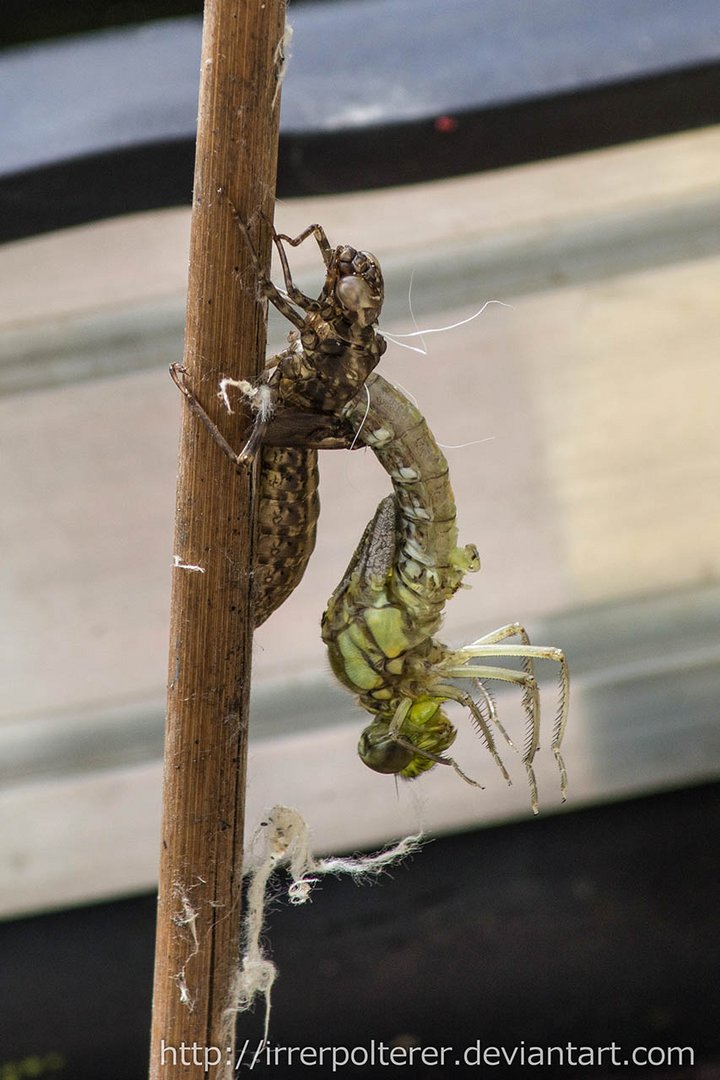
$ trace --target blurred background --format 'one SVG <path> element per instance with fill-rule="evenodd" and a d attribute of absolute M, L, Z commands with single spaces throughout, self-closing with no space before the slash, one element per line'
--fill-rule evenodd
<path fill-rule="evenodd" d="M 694 1047 L 695 1066 L 661 1058 L 620 1070 L 626 1076 L 718 1076 L 717 1004 L 720 642 L 720 308 L 720 13 L 711 0 L 578 3 L 573 0 L 301 0 L 291 5 L 292 57 L 283 89 L 277 227 L 291 235 L 319 220 L 332 240 L 374 251 L 387 279 L 382 327 L 394 335 L 429 329 L 423 354 L 390 344 L 381 371 L 417 401 L 450 462 L 462 543 L 477 543 L 483 570 L 448 606 L 442 639 L 457 646 L 512 620 L 525 623 L 534 642 L 566 649 L 573 683 L 565 750 L 571 797 L 563 807 L 546 737 L 538 759 L 541 819 L 532 819 L 521 763 L 508 760 L 515 783 L 507 788 L 460 710 L 456 758 L 486 789 L 469 789 L 448 769 L 401 786 L 362 767 L 354 749 L 366 716 L 329 677 L 318 619 L 388 481 L 369 452 L 323 454 L 318 546 L 302 585 L 255 636 L 249 830 L 278 801 L 302 810 L 319 853 L 368 850 L 420 828 L 439 839 L 377 888 L 326 882 L 309 910 L 275 910 L 268 933 L 280 972 L 273 1017 L 275 1043 L 563 1044 Z M 9 4 L 0 51 L 0 466 L 2 486 L 0 777 L 1 1065 L 19 1075 L 136 1077 L 146 1072 L 179 398 L 166 370 L 182 349 L 200 26 L 199 5 L 163 4 Z M 323 277 L 316 248 L 307 244 L 292 253 L 296 282 L 317 294 Z M 497 694 L 505 725 L 522 740 L 521 697 L 511 689 Z M 554 671 L 541 684 L 546 722 L 555 713 Z M 288 326 L 272 321 L 269 348 L 281 348 Z M 242 1021 L 248 1035 L 261 1037 L 258 1017 Z"/>

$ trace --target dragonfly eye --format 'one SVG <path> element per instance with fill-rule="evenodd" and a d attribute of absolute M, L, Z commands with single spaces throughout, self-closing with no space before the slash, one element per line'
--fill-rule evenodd
<path fill-rule="evenodd" d="M 354 275 L 347 275 L 340 279 L 336 288 L 336 295 L 346 309 L 356 311 L 364 307 L 371 306 L 373 298 L 368 283 L 358 276 Z"/>
<path fill-rule="evenodd" d="M 369 283 L 362 277 L 355 275 L 348 275 L 339 280 L 336 287 L 336 297 L 345 310 L 353 313 L 362 325 L 370 325 L 378 319 L 380 311 L 380 306 L 378 299 Z"/>
<path fill-rule="evenodd" d="M 387 774 L 397 774 L 403 771 L 414 757 L 412 751 L 401 745 L 392 737 L 388 734 L 386 725 L 376 722 L 365 728 L 361 735 L 358 745 L 358 753 L 364 764 L 376 772 Z"/>

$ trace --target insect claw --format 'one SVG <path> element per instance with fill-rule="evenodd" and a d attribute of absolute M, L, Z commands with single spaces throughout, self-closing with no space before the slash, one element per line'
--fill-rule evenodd
<path fill-rule="evenodd" d="M 561 800 L 563 803 L 567 800 L 568 782 L 566 767 L 559 748 L 559 747 L 553 747 L 553 752 L 560 774 L 560 778 Z"/>
<path fill-rule="evenodd" d="M 539 813 L 539 809 L 537 785 L 535 774 L 532 766 L 528 761 L 525 764 L 529 786 L 530 786 L 530 795 L 531 809 L 533 814 L 536 815 Z"/>
<path fill-rule="evenodd" d="M 174 362 L 169 365 L 169 372 L 177 387 L 184 393 L 188 392 L 184 382 L 184 376 L 187 372 L 187 368 L 180 362 Z"/>
<path fill-rule="evenodd" d="M 439 756 L 439 763 L 451 766 L 461 779 L 468 784 L 481 790 L 485 790 L 484 786 L 470 777 L 464 772 L 453 758 Z M 507 777 L 509 783 L 511 783 L 510 778 Z"/>

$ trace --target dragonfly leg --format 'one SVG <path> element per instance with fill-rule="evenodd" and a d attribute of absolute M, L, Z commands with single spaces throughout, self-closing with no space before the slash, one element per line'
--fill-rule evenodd
<path fill-rule="evenodd" d="M 315 238 L 323 258 L 326 268 L 329 267 L 332 255 L 332 248 L 327 238 L 324 228 L 320 225 L 316 223 L 310 225 L 294 238 L 292 238 L 286 234 L 274 233 L 274 239 L 279 252 L 281 247 L 280 241 L 284 241 L 295 247 L 299 246 L 306 239 L 311 235 Z"/>
<path fill-rule="evenodd" d="M 348 449 L 353 447 L 354 434 L 351 428 L 335 417 L 283 409 L 274 415 L 257 411 L 252 429 L 244 447 L 239 453 L 235 451 L 187 385 L 185 380 L 186 370 L 179 362 L 170 365 L 171 377 L 184 396 L 191 410 L 226 456 L 238 467 L 250 466 L 263 445 L 301 448 L 306 449 Z M 226 398 L 228 386 L 236 387 L 252 400 L 254 387 L 243 380 L 226 380 L 219 396 Z"/>
<path fill-rule="evenodd" d="M 171 377 L 184 396 L 192 412 L 202 423 L 221 450 L 238 466 L 242 463 L 241 458 L 225 439 L 218 427 L 210 417 L 191 390 L 187 386 L 185 382 L 186 369 L 181 363 L 172 363 L 169 368 Z"/>
<path fill-rule="evenodd" d="M 461 690 L 450 685 L 436 684 L 433 688 L 433 692 L 449 700 L 453 700 L 462 705 L 470 711 L 474 722 L 486 747 L 507 783 L 511 785 L 511 779 L 499 754 L 491 731 L 488 722 L 472 696 Z M 507 740 L 507 735 L 495 716 L 494 721 Z"/>
<path fill-rule="evenodd" d="M 250 252 L 262 296 L 270 301 L 279 313 L 294 325 L 301 332 L 305 326 L 305 317 L 295 309 L 285 296 L 280 292 L 264 271 L 247 223 L 243 219 L 231 199 L 227 196 L 229 205 L 233 216 Z M 293 286 L 291 277 L 288 289 L 288 295 L 293 302 L 305 310 L 309 310 L 310 306 L 317 303 Z M 284 275 L 286 267 L 289 276 L 289 268 L 283 252 L 281 259 Z"/>
<path fill-rule="evenodd" d="M 534 784 L 532 763 L 539 745 L 540 723 L 539 693 L 531 664 L 535 660 L 547 660 L 558 664 L 559 676 L 558 706 L 551 739 L 551 747 L 560 775 L 562 801 L 567 797 L 567 773 L 561 751 L 561 746 L 567 722 L 569 702 L 569 671 L 564 653 L 558 648 L 529 645 L 526 631 L 518 624 L 509 624 L 450 654 L 448 665 L 443 667 L 444 674 L 457 678 L 498 679 L 515 683 L 523 687 L 523 705 L 528 721 L 528 733 L 523 759 L 532 789 Z M 513 657 L 523 661 L 523 672 L 503 668 L 479 666 L 469 662 L 474 659 L 503 659 Z M 506 640 L 513 636 L 521 637 L 519 644 L 511 644 Z"/>

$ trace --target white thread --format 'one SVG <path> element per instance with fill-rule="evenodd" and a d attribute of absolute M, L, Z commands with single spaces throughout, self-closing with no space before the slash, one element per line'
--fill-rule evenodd
<path fill-rule="evenodd" d="M 425 356 L 427 355 L 427 349 L 422 348 L 410 345 L 398 340 L 386 331 L 383 328 L 383 337 L 392 343 L 396 345 Z"/>
<path fill-rule="evenodd" d="M 412 289 L 414 278 L 414 267 L 411 272 L 408 293 L 408 306 L 414 328 L 418 333 L 419 331 L 425 355 L 427 353 L 427 349 L 421 331 L 420 331 L 417 323 L 412 305 L 411 294 L 412 296 Z"/>
<path fill-rule="evenodd" d="M 175 554 L 173 557 L 173 567 L 185 569 L 191 571 L 203 573 L 206 572 L 205 568 L 199 565 L 185 563 L 179 555 Z"/>
<path fill-rule="evenodd" d="M 263 382 L 255 388 L 257 401 L 253 403 L 253 407 L 259 414 L 261 420 L 265 422 L 271 419 L 274 411 L 274 400 L 272 388 Z"/>
<path fill-rule="evenodd" d="M 286 76 L 289 63 L 292 55 L 290 47 L 294 31 L 290 24 L 286 21 L 284 32 L 275 50 L 274 61 L 277 70 L 276 79 L 276 86 L 271 106 L 274 110 L 283 83 Z"/>
<path fill-rule="evenodd" d="M 176 927 L 183 929 L 187 928 L 192 942 L 192 947 L 181 968 L 172 978 L 178 987 L 180 1002 L 186 1006 L 191 1013 L 194 1009 L 194 999 L 190 992 L 186 978 L 187 964 L 199 953 L 199 944 L 197 932 L 198 911 L 190 905 L 189 890 L 180 882 L 176 880 L 173 885 L 173 895 L 180 903 L 181 910 L 172 916 L 171 920 Z M 197 884 L 205 884 L 200 879 Z"/>
<path fill-rule="evenodd" d="M 427 355 L 427 348 L 408 345 L 398 339 L 403 338 L 420 337 L 424 342 L 424 336 L 429 334 L 445 332 L 462 326 L 472 321 L 483 313 L 489 305 L 495 304 L 512 309 L 513 306 L 502 301 L 492 299 L 485 302 L 480 309 L 468 317 L 450 325 L 436 328 L 430 328 L 403 334 L 392 335 L 383 329 L 383 336 L 394 344 L 411 350 L 423 355 Z"/>
<path fill-rule="evenodd" d="M 237 380 L 225 376 L 219 383 L 220 389 L 218 395 L 229 413 L 233 413 L 228 394 L 228 386 L 240 391 L 241 395 L 247 399 L 253 411 L 259 414 L 261 421 L 268 421 L 272 417 L 274 410 L 274 402 L 272 389 L 266 383 L 262 382 L 254 386 L 245 379 Z"/>
<path fill-rule="evenodd" d="M 243 396 L 247 398 L 252 404 L 256 394 L 256 388 L 246 380 L 237 380 L 230 378 L 222 378 L 219 383 L 220 389 L 218 395 L 229 413 L 233 413 L 227 390 L 229 386 L 239 390 Z"/>
<path fill-rule="evenodd" d="M 445 332 L 456 328 L 466 324 L 483 314 L 487 307 L 492 304 L 496 304 L 513 310 L 513 305 L 507 303 L 496 299 L 490 299 L 484 303 L 482 307 L 473 314 L 457 322 L 444 327 L 434 328 L 430 328 L 423 331 L 419 330 L 410 333 L 395 335 L 402 338 L 419 336 L 422 337 L 427 334 Z"/>
<path fill-rule="evenodd" d="M 469 441 L 462 444 L 446 444 L 438 443 L 438 446 L 444 449 L 450 450 L 467 448 L 468 447 L 491 441 L 495 441 L 496 436 L 489 436 L 481 439 Z"/>
<path fill-rule="evenodd" d="M 290 807 L 275 806 L 256 832 L 254 840 L 262 839 L 264 852 L 259 864 L 251 873 L 247 894 L 242 962 L 233 980 L 230 1005 L 223 1012 L 223 1027 L 224 1045 L 230 1045 L 237 1013 L 249 1011 L 256 997 L 263 997 L 265 1005 L 264 1042 L 268 1038 L 271 1007 L 271 990 L 277 975 L 276 966 L 264 955 L 260 942 L 265 915 L 267 883 L 273 872 L 285 864 L 292 880 L 287 892 L 290 903 L 301 904 L 308 901 L 313 887 L 324 874 L 347 874 L 359 881 L 381 874 L 390 866 L 419 850 L 422 840 L 421 834 L 403 838 L 394 846 L 369 856 L 332 857 L 317 859 L 312 853 L 308 826 L 301 814 Z"/>
<path fill-rule="evenodd" d="M 371 404 L 370 393 L 366 383 L 365 382 L 364 387 L 367 398 L 367 403 L 365 412 L 361 422 L 356 432 L 349 448 L 350 450 L 354 449 L 356 443 L 361 433 L 369 413 Z"/>

